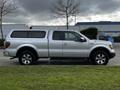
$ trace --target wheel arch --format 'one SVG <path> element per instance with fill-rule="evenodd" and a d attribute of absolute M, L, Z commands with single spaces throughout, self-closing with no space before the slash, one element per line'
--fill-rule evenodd
<path fill-rule="evenodd" d="M 37 52 L 33 47 L 28 46 L 24 46 L 22 47 L 21 47 L 17 50 L 16 57 L 19 57 L 19 54 L 24 51 L 30 51 L 36 55 L 36 57 L 38 57 L 38 53 Z"/>
<path fill-rule="evenodd" d="M 90 59 L 92 57 L 93 53 L 95 53 L 97 51 L 103 51 L 107 53 L 109 58 L 110 58 L 110 51 L 105 47 L 97 47 L 93 49 L 92 49 L 90 54 L 89 57 Z"/>

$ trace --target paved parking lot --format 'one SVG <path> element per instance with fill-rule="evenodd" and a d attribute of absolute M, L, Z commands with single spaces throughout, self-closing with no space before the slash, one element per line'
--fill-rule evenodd
<path fill-rule="evenodd" d="M 2 52 L 4 51 L 2 50 L 0 50 L 0 66 L 10 66 L 15 65 L 17 64 L 13 63 L 17 60 L 14 60 L 14 62 L 12 61 L 8 58 L 10 57 L 4 57 Z"/>
<path fill-rule="evenodd" d="M 109 64 L 107 65 L 114 66 L 120 65 L 120 47 L 119 49 L 117 48 L 115 49 L 116 53 L 116 57 L 110 60 Z"/>
<path fill-rule="evenodd" d="M 38 61 L 38 65 L 90 65 L 86 62 L 82 62 L 78 61 L 80 62 L 76 61 L 72 61 L 74 60 L 70 61 L 62 61 L 64 60 L 60 61 L 54 61 L 48 62 L 48 60 L 43 60 L 39 62 Z M 16 59 L 12 60 L 11 61 L 9 57 L 4 57 L 2 52 L 4 51 L 2 50 L 0 50 L 0 66 L 12 66 L 19 65 L 18 60 Z M 111 59 L 108 65 L 109 66 L 115 66 L 120 65 L 120 45 L 116 44 L 118 45 L 114 45 L 116 51 L 116 55 L 117 54 L 115 58 Z"/>

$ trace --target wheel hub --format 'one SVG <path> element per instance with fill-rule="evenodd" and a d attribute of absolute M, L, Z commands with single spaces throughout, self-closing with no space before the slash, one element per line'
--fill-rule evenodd
<path fill-rule="evenodd" d="M 32 56 L 29 54 L 24 54 L 22 57 L 22 62 L 27 65 L 31 63 L 32 61 Z"/>
<path fill-rule="evenodd" d="M 98 54 L 96 57 L 96 62 L 99 64 L 104 64 L 106 62 L 106 58 L 104 54 Z"/>

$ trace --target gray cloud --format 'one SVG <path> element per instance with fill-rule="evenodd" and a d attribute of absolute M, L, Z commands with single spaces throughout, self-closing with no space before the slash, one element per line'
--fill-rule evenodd
<path fill-rule="evenodd" d="M 29 20 L 28 17 L 29 17 L 35 20 L 39 21 L 43 21 L 52 20 L 56 18 L 59 18 L 57 17 L 52 13 L 51 14 L 50 9 L 51 5 L 57 0 L 18 0 L 18 5 L 19 5 L 21 9 L 18 10 L 20 11 L 16 13 L 12 16 L 11 14 L 11 18 L 9 15 L 9 17 L 5 17 L 7 18 L 3 21 L 7 22 L 5 21 L 9 22 L 9 21 L 21 23 L 27 23 L 27 20 Z M 119 2 L 120 4 L 120 0 L 77 0 L 80 1 L 80 14 L 86 16 L 93 14 L 107 14 L 112 13 L 118 10 L 120 7 Z M 14 19 L 14 16 L 18 16 L 16 17 Z"/>
<path fill-rule="evenodd" d="M 81 13 L 88 12 L 92 10 L 90 9 L 96 9 L 95 12 L 99 12 L 103 13 L 101 12 L 106 13 L 104 12 L 108 13 L 112 12 L 118 8 L 120 7 L 119 3 L 120 1 L 119 2 L 115 0 L 77 0 L 80 1 L 81 5 L 80 4 Z M 32 13 L 39 13 L 43 11 L 49 11 L 49 9 L 52 3 L 53 3 L 57 0 L 19 0 L 19 4 L 28 11 Z"/>
<path fill-rule="evenodd" d="M 18 0 L 20 5 L 25 9 L 28 11 L 32 13 L 39 13 L 44 11 L 48 11 L 51 5 L 51 3 L 55 0 Z"/>
<path fill-rule="evenodd" d="M 106 14 L 111 13 L 115 11 L 120 7 L 119 3 L 120 3 L 120 1 L 118 2 L 119 1 L 113 0 L 80 0 L 81 4 L 80 11 L 81 9 L 81 14 Z"/>

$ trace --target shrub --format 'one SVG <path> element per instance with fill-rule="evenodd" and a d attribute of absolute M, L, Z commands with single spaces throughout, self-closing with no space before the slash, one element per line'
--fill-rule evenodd
<path fill-rule="evenodd" d="M 5 40 L 4 39 L 0 39 L 0 47 L 3 47 L 4 46 L 4 42 Z"/>
<path fill-rule="evenodd" d="M 114 42 L 119 43 L 120 43 L 120 36 L 115 36 L 117 37 L 113 37 L 114 41 Z"/>
<path fill-rule="evenodd" d="M 98 30 L 97 28 L 91 27 L 90 28 L 82 30 L 81 33 L 91 39 L 96 39 L 97 38 Z"/>

